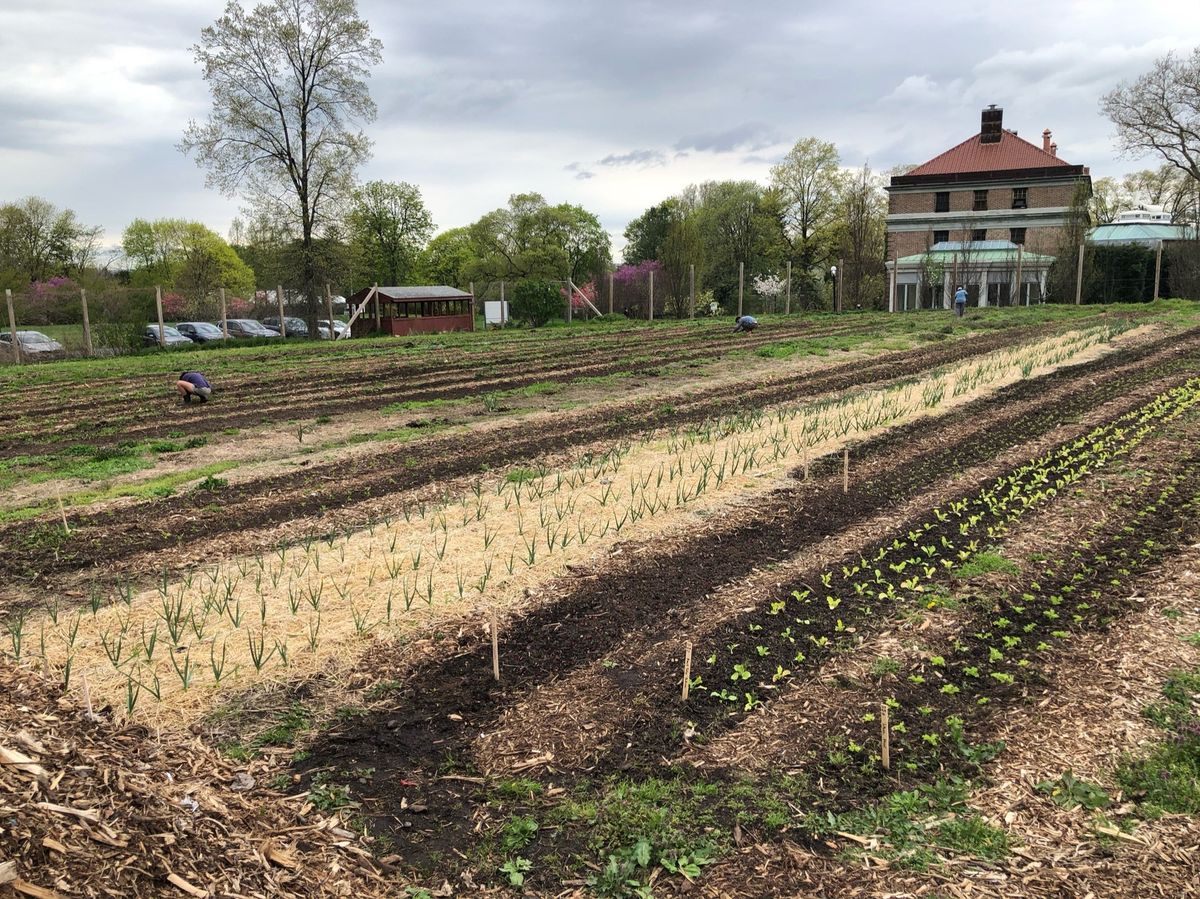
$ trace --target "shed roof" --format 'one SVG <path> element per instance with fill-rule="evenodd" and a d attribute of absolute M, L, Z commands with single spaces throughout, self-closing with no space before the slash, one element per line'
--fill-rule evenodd
<path fill-rule="evenodd" d="M 378 286 L 379 293 L 388 298 L 396 300 L 456 299 L 463 299 L 470 298 L 473 294 L 445 285 L 427 286 Z"/>

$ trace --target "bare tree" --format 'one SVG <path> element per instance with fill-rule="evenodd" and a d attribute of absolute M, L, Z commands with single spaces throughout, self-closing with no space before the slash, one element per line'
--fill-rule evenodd
<path fill-rule="evenodd" d="M 1132 157 L 1155 153 L 1195 180 L 1200 180 L 1200 46 L 1187 58 L 1179 58 L 1170 53 L 1156 61 L 1152 69 L 1129 84 L 1122 83 L 1102 98 L 1101 109 L 1116 124 L 1119 146 Z"/>
<path fill-rule="evenodd" d="M 212 96 L 212 110 L 207 121 L 190 123 L 179 146 L 184 153 L 195 152 L 197 163 L 208 170 L 207 182 L 227 195 L 244 194 L 250 203 L 288 223 L 299 240 L 302 289 L 307 301 L 311 333 L 316 333 L 320 276 L 316 238 L 353 187 L 354 171 L 369 157 L 370 141 L 353 123 L 373 121 L 376 110 L 366 85 L 371 66 L 382 61 L 382 43 L 371 36 L 369 24 L 359 17 L 355 0 L 271 0 L 248 12 L 232 0 L 219 20 L 202 31 L 200 43 L 193 47 Z"/>

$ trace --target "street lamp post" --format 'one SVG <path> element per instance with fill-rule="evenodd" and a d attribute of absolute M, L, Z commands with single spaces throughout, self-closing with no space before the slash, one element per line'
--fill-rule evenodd
<path fill-rule="evenodd" d="M 832 298 L 835 311 L 840 311 L 838 300 L 837 281 L 838 269 L 836 265 L 831 265 L 830 271 L 832 282 Z"/>

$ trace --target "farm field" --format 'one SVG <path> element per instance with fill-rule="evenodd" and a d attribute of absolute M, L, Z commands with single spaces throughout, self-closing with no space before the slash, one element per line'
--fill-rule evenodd
<path fill-rule="evenodd" d="M 154 355 L 0 368 L 0 873 L 10 859 L 24 895 L 1053 896 L 1200 895 L 1200 337 L 1195 304 L 983 310 L 956 321 L 948 314 L 767 316 L 757 332 L 733 337 L 726 321 L 665 322 Z M 174 372 L 201 368 L 218 389 L 204 407 L 173 402 Z"/>

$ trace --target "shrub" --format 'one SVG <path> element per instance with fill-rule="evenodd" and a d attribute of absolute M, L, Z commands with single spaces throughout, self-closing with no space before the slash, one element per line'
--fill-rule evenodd
<path fill-rule="evenodd" d="M 527 322 L 536 327 L 543 325 L 562 313 L 564 303 L 557 284 L 544 280 L 529 279 L 517 283 L 514 289 L 510 307 L 511 314 L 514 319 Z"/>

